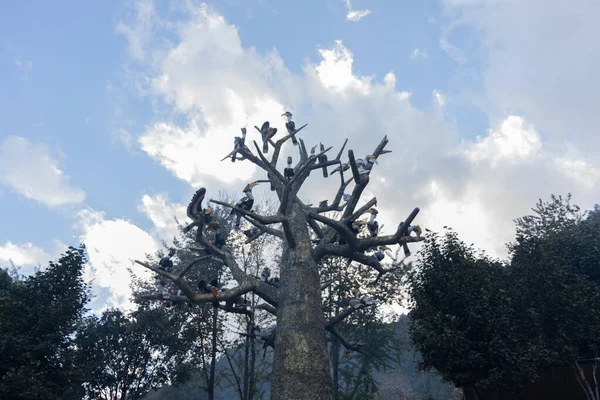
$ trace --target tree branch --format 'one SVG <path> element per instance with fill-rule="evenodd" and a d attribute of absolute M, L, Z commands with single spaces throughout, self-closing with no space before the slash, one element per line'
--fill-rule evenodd
<path fill-rule="evenodd" d="M 268 304 L 263 303 L 254 306 L 255 309 L 262 309 L 276 316 L 277 314 L 277 309 L 274 307 Z"/>
<path fill-rule="evenodd" d="M 378 276 L 372 284 L 376 284 L 383 275 L 397 270 L 404 266 L 403 260 L 400 264 L 390 268 L 384 268 L 379 261 L 370 255 L 367 255 L 361 252 L 351 250 L 353 249 L 348 245 L 342 245 L 344 246 L 327 244 L 328 245 L 319 246 L 314 257 L 319 261 L 323 256 L 328 255 L 343 257 L 345 257 L 349 259 L 371 267 L 378 272 Z M 412 239 L 416 242 L 418 239 L 410 237 Z"/>
<path fill-rule="evenodd" d="M 349 227 L 340 222 L 316 213 L 314 212 L 309 212 L 309 217 L 320 222 L 321 222 L 337 231 L 344 239 L 344 240 L 354 248 L 358 247 L 358 239 L 350 229 Z"/>
<path fill-rule="evenodd" d="M 226 291 L 218 293 L 216 297 L 211 294 L 201 294 L 195 293 L 187 283 L 179 276 L 153 267 L 147 263 L 135 259 L 135 262 L 156 273 L 173 281 L 186 296 L 174 296 L 175 300 L 179 299 L 183 301 L 187 300 L 196 304 L 212 302 L 232 300 L 242 295 L 251 291 L 256 291 L 258 295 L 259 287 L 263 283 L 250 278 L 249 281 L 237 287 Z M 158 294 L 152 295 L 140 295 L 139 298 L 144 298 L 162 300 L 162 296 Z M 239 312 L 241 309 L 235 309 L 235 312 L 248 314 L 248 312 Z M 226 307 L 222 308 L 229 312 L 232 307 Z"/>
<path fill-rule="evenodd" d="M 286 218 L 281 215 L 263 216 L 228 203 L 212 199 L 210 199 L 209 202 L 227 207 L 231 209 L 235 210 L 239 212 L 243 215 L 252 218 L 262 224 L 267 225 L 283 222 Z"/>
<path fill-rule="evenodd" d="M 370 307 L 370 305 L 362 304 L 360 306 L 355 308 L 351 306 L 344 310 L 344 311 L 329 319 L 326 324 L 326 328 L 332 327 L 339 323 L 356 311 L 365 308 Z"/>
<path fill-rule="evenodd" d="M 256 157 L 247 147 L 243 147 L 239 152 L 244 156 L 251 162 L 256 165 L 267 173 L 270 178 L 269 180 L 274 187 L 278 193 L 282 190 L 283 180 L 276 180 L 277 175 L 273 176 L 273 171 L 277 172 L 281 176 L 276 170 L 275 166 L 268 162 L 264 157 L 258 148 L 258 153 L 261 158 Z M 256 142 L 254 142 L 254 143 L 256 147 Z"/>
<path fill-rule="evenodd" d="M 345 190 L 352 181 L 353 180 L 345 181 L 342 173 L 340 174 L 341 179 L 341 183 L 332 203 L 332 204 L 326 207 L 321 207 L 313 208 L 310 210 L 317 213 L 321 213 L 333 211 L 342 211 L 346 205 L 340 207 L 340 203 L 344 194 Z"/>
<path fill-rule="evenodd" d="M 135 262 L 156 273 L 169 279 L 175 283 L 182 291 L 190 299 L 194 298 L 195 294 L 191 287 L 184 281 L 183 277 L 178 276 L 178 275 L 167 272 L 164 270 L 156 268 L 152 266 L 145 262 L 137 260 L 134 260 Z"/>
<path fill-rule="evenodd" d="M 349 150 L 348 153 L 349 162 L 350 164 L 352 173 L 355 181 L 358 186 L 361 182 L 360 177 L 356 163 L 354 155 L 353 150 Z"/>
<path fill-rule="evenodd" d="M 263 164 L 265 165 L 267 172 L 277 178 L 280 184 L 285 184 L 286 180 L 282 174 L 277 170 L 275 166 L 270 163 L 264 156 L 260 150 L 260 149 L 256 141 L 253 141 L 254 144 L 257 150 L 257 153 Z"/>
<path fill-rule="evenodd" d="M 317 236 L 319 239 L 323 239 L 324 235 L 323 231 L 321 228 L 314 219 L 310 218 L 307 219 L 308 224 Z"/>
<path fill-rule="evenodd" d="M 198 263 L 209 259 L 211 258 L 210 254 L 209 256 L 206 256 L 198 258 L 193 260 L 186 266 L 185 266 L 183 270 L 178 274 L 179 278 L 182 278 L 191 268 L 192 267 Z"/>
<path fill-rule="evenodd" d="M 278 149 L 288 140 L 292 137 L 299 133 L 302 129 L 308 125 L 307 123 L 302 126 L 294 131 L 294 132 L 285 136 L 278 140 L 275 144 L 275 148 Z"/>
<path fill-rule="evenodd" d="M 251 223 L 253 225 L 257 227 L 261 231 L 254 235 L 244 243 L 247 244 L 254 240 L 264 233 L 267 233 L 280 238 L 283 239 L 283 232 L 273 228 L 271 228 L 259 222 L 254 219 L 244 215 L 244 219 Z"/>
<path fill-rule="evenodd" d="M 357 210 L 348 218 L 346 218 L 350 221 L 353 221 L 359 218 L 364 212 L 372 207 L 377 205 L 377 200 L 375 197 L 370 200 L 364 205 L 362 206 Z"/>
<path fill-rule="evenodd" d="M 356 184 L 353 191 L 352 196 L 345 209 L 342 218 L 346 218 L 353 213 L 362 193 L 369 182 L 369 175 L 360 176 L 354 159 L 354 154 L 350 149 L 348 152 L 349 160 L 353 173 Z M 384 150 L 384 149 L 388 142 L 387 136 L 385 136 L 372 154 L 376 157 L 383 154 L 389 153 L 389 151 Z"/>
<path fill-rule="evenodd" d="M 347 349 L 353 351 L 366 355 L 368 354 L 364 352 L 360 349 L 365 345 L 361 344 L 353 344 L 347 341 L 342 335 L 336 328 L 337 327 L 332 326 L 332 327 L 325 328 L 340 341 L 339 342 Z"/>
<path fill-rule="evenodd" d="M 306 162 L 308 158 L 308 153 L 305 145 L 303 139 L 299 139 L 299 145 L 300 143 L 299 150 L 300 154 L 301 162 Z"/>
<path fill-rule="evenodd" d="M 182 295 L 178 296 L 170 296 L 168 300 L 174 303 L 178 304 L 189 303 L 194 304 L 198 304 L 213 303 L 213 305 L 217 305 L 217 307 L 225 311 L 238 314 L 252 315 L 252 312 L 244 309 L 232 307 L 225 304 L 215 303 L 218 301 L 211 295 L 205 294 L 207 295 L 201 295 L 208 299 L 204 301 L 196 301 Z M 137 294 L 136 299 L 163 301 L 167 300 L 162 297 L 162 295 L 154 293 L 148 293 L 144 294 Z"/>
<path fill-rule="evenodd" d="M 335 280 L 331 280 L 327 281 L 321 284 L 321 291 L 322 291 L 326 289 L 331 286 L 331 285 L 334 281 Z"/>

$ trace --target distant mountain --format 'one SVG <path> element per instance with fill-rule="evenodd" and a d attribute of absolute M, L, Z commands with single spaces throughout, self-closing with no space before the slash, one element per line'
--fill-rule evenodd
<path fill-rule="evenodd" d="M 418 372 L 415 367 L 420 359 L 420 354 L 413 349 L 408 331 L 410 318 L 406 315 L 402 315 L 397 323 L 396 331 L 398 335 L 407 345 L 407 350 L 401 355 L 400 365 L 383 372 L 379 372 L 374 375 L 376 380 L 379 384 L 379 391 L 375 399 L 390 400 L 402 399 L 409 400 L 451 400 L 453 388 L 450 384 L 443 382 L 437 374 Z M 175 386 L 164 387 L 145 396 L 143 400 L 205 400 L 209 398 L 200 386 L 198 379 L 191 379 L 187 383 Z M 216 389 L 215 398 L 221 400 L 230 400 L 239 398 L 234 387 L 225 387 Z M 229 366 L 225 358 L 221 357 L 217 363 L 217 375 L 229 371 Z M 257 357 L 257 369 L 266 363 L 270 365 L 272 361 L 272 351 L 268 351 L 264 361 L 261 355 Z M 262 391 L 265 395 L 262 399 L 269 399 L 270 382 L 264 382 L 261 387 Z"/>

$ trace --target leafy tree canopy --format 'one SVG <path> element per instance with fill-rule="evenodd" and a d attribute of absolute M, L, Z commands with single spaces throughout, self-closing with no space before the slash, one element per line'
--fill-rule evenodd
<path fill-rule="evenodd" d="M 50 262 L 47 268 L 23 279 L 11 276 L 6 270 L 0 270 L 0 366 L 0 398 L 23 399 L 62 399 L 75 395 L 70 391 L 74 386 L 74 375 L 73 352 L 70 347 L 73 333 L 76 329 L 78 322 L 86 311 L 84 307 L 89 300 L 89 288 L 84 282 L 82 276 L 85 259 L 84 248 L 70 248 L 55 262 Z"/>
<path fill-rule="evenodd" d="M 535 214 L 518 219 L 516 241 L 509 246 L 510 263 L 500 263 L 461 241 L 450 228 L 442 235 L 430 234 L 418 264 L 409 276 L 410 290 L 413 304 L 411 334 L 416 346 L 423 356 L 422 368 L 438 370 L 444 378 L 460 386 L 475 386 L 497 390 L 517 390 L 535 379 L 539 366 L 554 364 L 570 364 L 597 351 L 600 328 L 599 286 L 600 276 L 600 219 L 597 212 L 585 213 L 570 203 L 571 197 L 552 197 L 550 202 L 539 202 L 533 210 Z"/>

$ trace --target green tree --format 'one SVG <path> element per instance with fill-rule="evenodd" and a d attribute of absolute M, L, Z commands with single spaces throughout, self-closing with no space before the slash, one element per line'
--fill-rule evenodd
<path fill-rule="evenodd" d="M 331 257 L 323 261 L 320 266 L 320 274 L 326 283 L 323 292 L 323 309 L 328 320 L 349 314 L 338 322 L 327 326 L 329 333 L 328 343 L 329 359 L 331 366 L 335 399 L 355 399 L 372 398 L 378 389 L 378 384 L 374 376 L 374 372 L 383 371 L 389 368 L 397 367 L 400 355 L 406 344 L 396 337 L 394 320 L 384 322 L 385 313 L 378 312 L 384 307 L 400 306 L 403 298 L 404 279 L 406 275 L 406 268 L 403 263 L 397 262 L 397 253 L 392 264 L 397 268 L 379 278 L 377 285 L 372 284 L 377 277 L 377 271 L 371 271 L 360 263 L 349 263 L 347 259 L 340 257 Z M 364 304 L 354 311 L 349 306 L 349 301 L 357 289 L 360 298 L 373 300 L 377 304 Z"/>
<path fill-rule="evenodd" d="M 170 313 L 161 308 L 151 309 L 140 308 L 128 315 L 119 310 L 106 310 L 100 317 L 92 316 L 88 318 L 77 334 L 75 341 L 77 348 L 77 362 L 85 382 L 86 393 L 90 398 L 109 400 L 139 399 L 149 391 L 171 381 L 185 381 L 189 376 L 186 360 L 193 339 L 182 330 L 182 315 Z"/>
<path fill-rule="evenodd" d="M 598 284 L 600 265 L 600 226 L 596 213 L 582 213 L 579 208 L 570 204 L 570 195 L 565 198 L 553 196 L 549 202 L 539 202 L 533 210 L 534 214 L 517 219 L 517 240 L 509 244 L 510 264 L 503 264 L 493 260 L 459 240 L 455 232 L 449 230 L 441 237 L 432 233 L 423 249 L 418 267 L 411 273 L 410 290 L 413 304 L 411 334 L 417 348 L 423 355 L 422 369 L 438 369 L 444 378 L 460 386 L 517 391 L 526 384 L 535 381 L 538 367 L 554 364 L 569 364 L 589 399 L 597 399 L 597 384 L 587 382 L 579 365 L 581 358 L 597 358 L 600 328 L 600 294 Z"/>
<path fill-rule="evenodd" d="M 431 234 L 422 249 L 418 267 L 410 274 L 411 320 L 411 336 L 416 347 L 422 354 L 421 369 L 427 370 L 436 369 L 444 379 L 462 387 L 474 385 L 489 388 L 516 388 L 534 378 L 537 365 L 531 349 L 537 346 L 521 329 L 520 310 L 516 310 L 518 293 L 513 290 L 506 268 L 461 241 L 453 230 L 447 229 L 444 235 Z"/>
<path fill-rule="evenodd" d="M 84 246 L 77 248 L 70 247 L 56 262 L 50 262 L 47 268 L 25 278 L 11 277 L 5 269 L 0 271 L 0 398 L 13 399 L 54 399 L 77 398 L 80 394 L 80 387 L 74 361 L 74 354 L 71 346 L 73 333 L 86 310 L 84 306 L 89 300 L 89 288 L 84 282 L 82 276 L 84 265 L 86 261 Z"/>
<path fill-rule="evenodd" d="M 596 367 L 600 342 L 600 220 L 597 207 L 589 212 L 582 212 L 578 206 L 571 204 L 571 195 L 564 197 L 553 195 L 548 203 L 540 200 L 533 210 L 533 214 L 517 220 L 517 236 L 515 241 L 509 245 L 513 282 L 522 294 L 521 306 L 530 312 L 529 324 L 522 328 L 530 330 L 541 346 L 539 365 L 568 364 L 589 399 L 598 399 L 598 382 L 587 382 L 578 362 L 582 359 L 594 359 L 594 369 Z"/>

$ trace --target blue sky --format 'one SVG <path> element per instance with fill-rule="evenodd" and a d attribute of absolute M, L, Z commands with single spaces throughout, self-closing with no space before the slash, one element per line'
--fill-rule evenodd
<path fill-rule="evenodd" d="M 338 147 L 346 136 L 355 150 L 372 147 L 386 133 L 395 152 L 380 166 L 380 182 L 371 185 L 390 226 L 416 205 L 422 208 L 421 223 L 433 229 L 450 224 L 465 238 L 497 256 L 504 255 L 503 244 L 514 235 L 512 219 L 526 213 L 539 197 L 572 192 L 576 202 L 587 208 L 600 201 L 600 158 L 595 95 L 600 89 L 600 47 L 592 38 L 600 36 L 600 6 L 593 1 L 578 0 L 565 5 L 557 2 L 497 0 L 365 1 L 323 0 L 315 1 L 229 0 L 210 2 L 83 2 L 75 1 L 6 3 L 0 13 L 0 180 L 0 266 L 11 260 L 29 270 L 82 240 L 94 249 L 88 273 L 99 295 L 94 306 L 128 305 L 127 267 L 146 252 L 153 251 L 175 231 L 173 216 L 184 218 L 183 209 L 192 193 L 200 186 L 237 193 L 251 179 L 261 178 L 260 173 L 247 165 L 213 162 L 225 155 L 241 125 L 260 125 L 266 118 L 283 128 L 282 111 L 291 108 L 297 123 L 309 122 L 304 139 L 313 144 L 321 140 Z M 303 195 L 312 201 L 330 196 L 326 182 L 317 178 Z"/>

